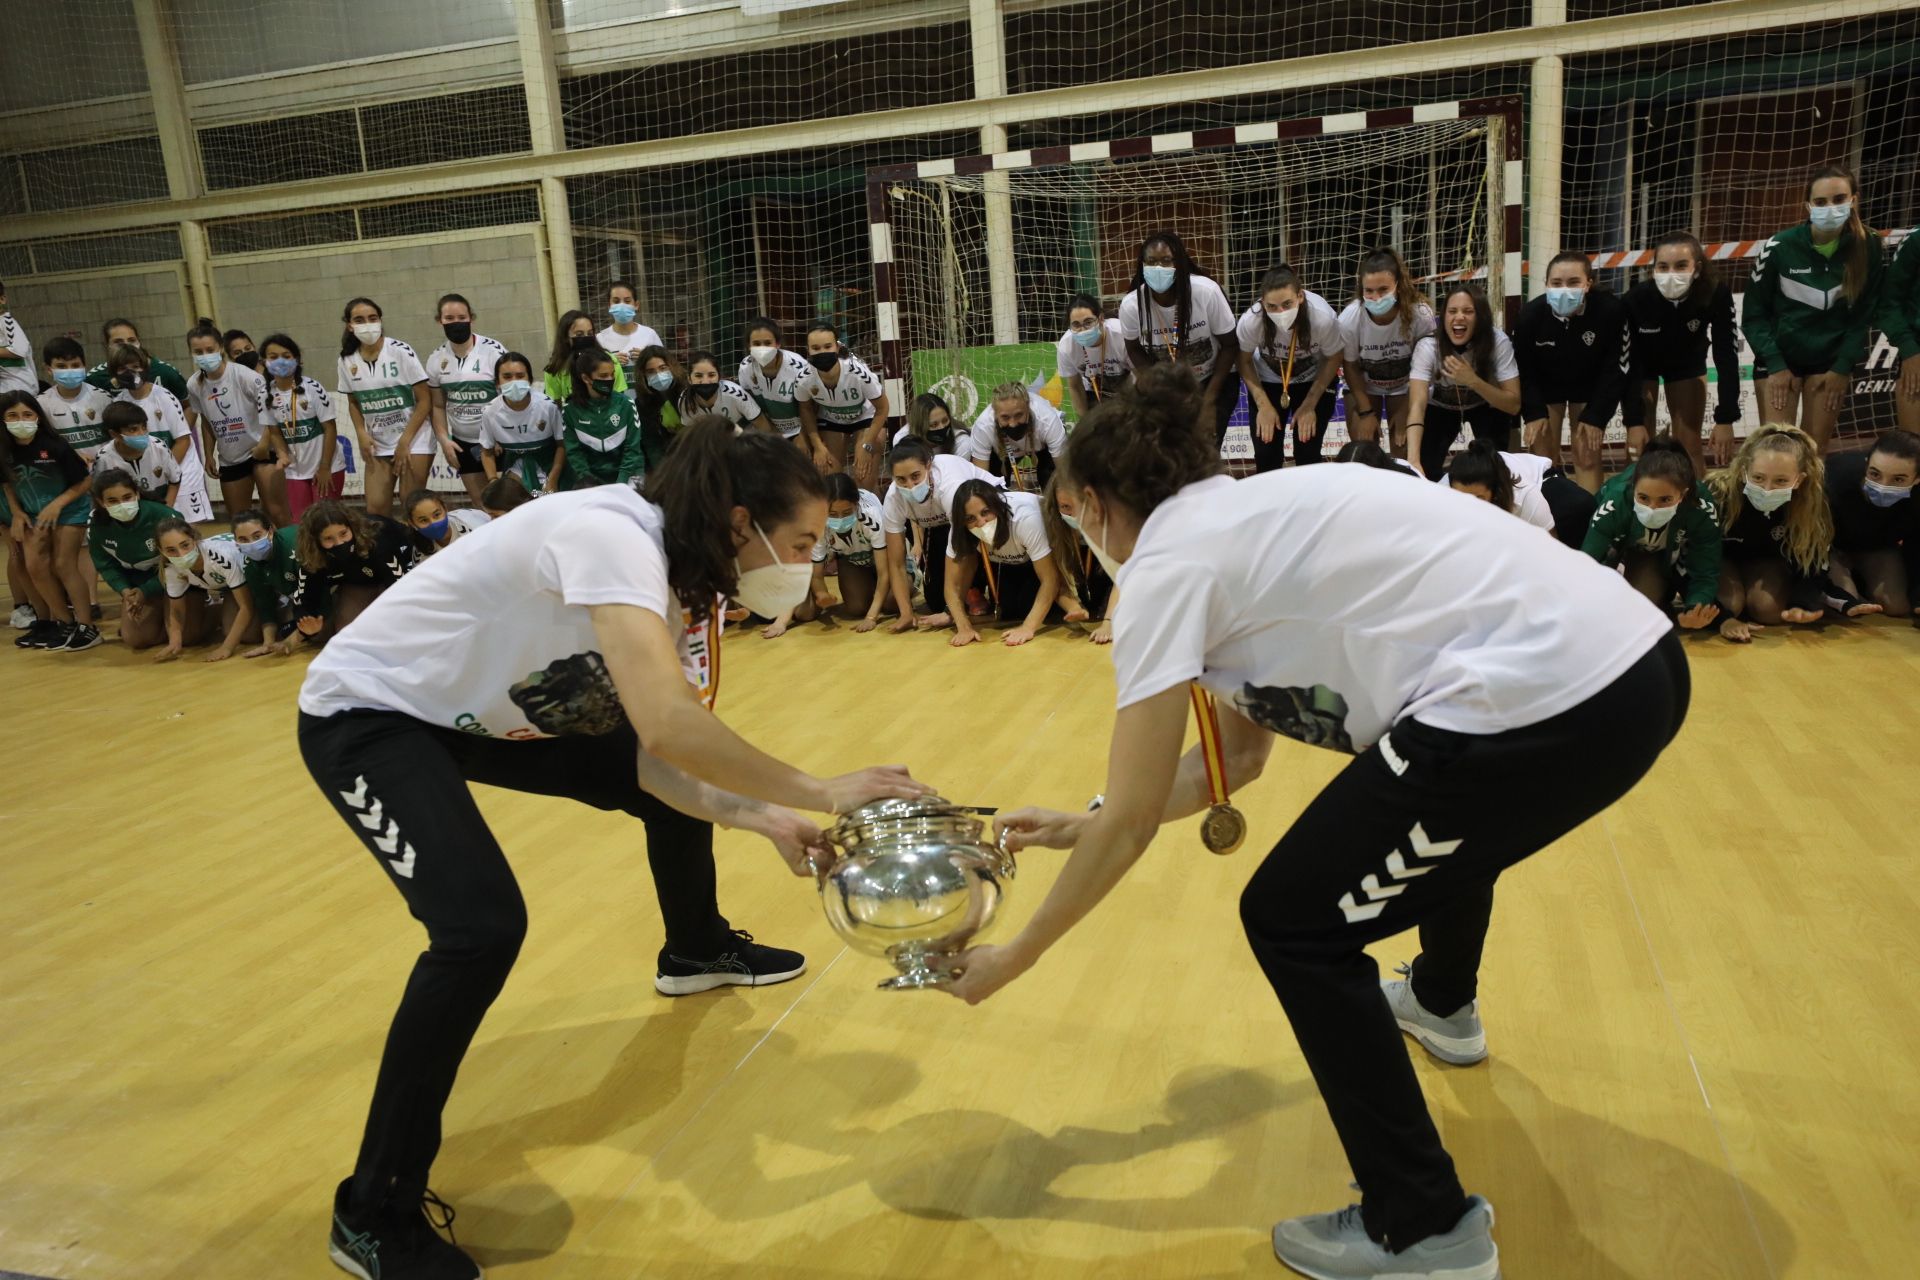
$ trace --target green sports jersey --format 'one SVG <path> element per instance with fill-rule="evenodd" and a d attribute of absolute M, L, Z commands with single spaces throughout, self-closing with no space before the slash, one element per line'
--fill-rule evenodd
<path fill-rule="evenodd" d="M 154 530 L 161 521 L 180 517 L 180 513 L 161 503 L 143 499 L 133 520 L 125 523 L 115 520 L 97 507 L 93 509 L 87 527 L 88 544 L 92 561 L 100 575 L 115 592 L 137 589 L 149 597 L 157 597 L 162 592 L 162 583 L 158 570 L 163 560 Z"/>
<path fill-rule="evenodd" d="M 1897 350 L 1898 359 L 1904 360 L 1920 354 L 1920 232 L 1909 232 L 1894 256 L 1884 279 L 1877 317 L 1878 326 Z"/>
<path fill-rule="evenodd" d="M 1670 569 L 1683 577 L 1687 607 L 1715 602 L 1721 562 L 1723 537 L 1714 503 L 1705 487 L 1696 483 L 1693 500 L 1684 503 L 1672 520 L 1659 530 L 1642 525 L 1635 512 L 1632 491 L 1632 471 L 1611 477 L 1597 493 L 1598 504 L 1581 549 L 1601 564 L 1618 565 L 1629 550 L 1666 555 Z"/>
<path fill-rule="evenodd" d="M 1840 251 L 1829 257 L 1819 252 L 1812 242 L 1810 227 L 1804 223 L 1779 232 L 1762 247 L 1743 298 L 1741 326 L 1758 362 L 1769 374 L 1795 368 L 1848 373 L 1866 356 L 1868 331 L 1878 305 L 1886 269 L 1880 236 L 1870 232 L 1867 237 L 1869 268 L 1866 285 L 1860 295 L 1850 301 L 1843 291 L 1852 236 L 1843 234 Z"/>
<path fill-rule="evenodd" d="M 277 619 L 283 609 L 290 608 L 297 586 L 300 572 L 296 555 L 297 527 L 287 526 L 276 530 L 273 535 L 273 548 L 265 560 L 247 560 L 246 579 L 258 615 L 265 619 Z"/>
<path fill-rule="evenodd" d="M 188 403 L 188 383 L 186 378 L 178 369 L 164 361 L 149 356 L 149 376 L 161 386 L 170 392 L 184 405 Z M 90 369 L 86 380 L 89 384 L 110 392 L 118 391 L 104 361 Z"/>
<path fill-rule="evenodd" d="M 571 486 L 577 488 L 606 483 L 625 483 L 644 473 L 646 463 L 637 416 L 632 400 L 617 393 L 603 400 L 585 403 L 567 402 L 562 408 L 563 440 Z"/>

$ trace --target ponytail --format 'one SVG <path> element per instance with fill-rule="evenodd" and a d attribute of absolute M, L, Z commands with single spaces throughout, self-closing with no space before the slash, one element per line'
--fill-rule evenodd
<path fill-rule="evenodd" d="M 681 604 L 697 623 L 707 620 L 717 600 L 731 596 L 737 585 L 732 515 L 735 506 L 745 507 L 764 531 L 788 519 L 803 502 L 827 499 L 827 485 L 808 459 L 783 438 L 762 431 L 735 435 L 733 423 L 718 414 L 704 413 L 686 420 L 662 462 L 646 474 L 645 497 L 661 507 L 664 515 L 663 543 L 668 563 L 668 580 Z"/>
<path fill-rule="evenodd" d="M 1628 484 L 1629 494 L 1634 485 L 1644 479 L 1658 480 L 1673 485 L 1683 494 L 1681 506 L 1696 502 L 1696 479 L 1689 456 L 1680 441 L 1669 433 L 1648 442 L 1634 466 Z"/>
<path fill-rule="evenodd" d="M 1514 478 L 1496 445 L 1492 441 L 1476 438 L 1470 442 L 1466 451 L 1454 460 L 1448 471 L 1449 483 L 1455 488 L 1470 485 L 1485 486 L 1490 492 L 1492 505 L 1511 514 L 1515 508 Z"/>
<path fill-rule="evenodd" d="M 1388 273 L 1394 278 L 1395 305 L 1393 314 L 1400 326 L 1403 340 L 1411 340 L 1418 307 L 1430 304 L 1415 282 L 1400 253 L 1390 246 L 1384 246 L 1369 253 L 1361 262 L 1355 292 L 1356 299 L 1364 299 L 1364 277 L 1369 274 Z"/>
<path fill-rule="evenodd" d="M 1212 432 L 1198 432 L 1199 383 L 1185 365 L 1155 364 L 1137 372 L 1132 394 L 1101 399 L 1076 429 L 1063 465 L 1078 486 L 1097 490 L 1104 498 L 1127 507 L 1142 519 L 1186 485 L 1224 473 Z"/>

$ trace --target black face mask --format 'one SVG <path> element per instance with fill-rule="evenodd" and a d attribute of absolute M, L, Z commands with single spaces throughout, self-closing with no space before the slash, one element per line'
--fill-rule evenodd
<path fill-rule="evenodd" d="M 232 361 L 251 370 L 257 369 L 260 362 L 258 351 L 248 351 L 231 357 Z"/>
<path fill-rule="evenodd" d="M 597 347 L 597 338 L 593 335 L 579 335 L 570 339 L 571 349 L 575 351 L 591 350 Z"/>
<path fill-rule="evenodd" d="M 833 369 L 839 361 L 839 356 L 836 352 L 810 353 L 808 359 L 810 364 L 817 370 L 824 373 Z"/>
<path fill-rule="evenodd" d="M 939 432 L 929 432 L 926 437 L 928 444 L 938 451 L 944 451 L 950 449 L 952 441 L 952 433 L 950 428 Z"/>
<path fill-rule="evenodd" d="M 457 345 L 464 344 L 469 340 L 472 334 L 472 327 L 470 322 L 450 322 L 442 325 L 443 332 L 450 342 Z"/>
<path fill-rule="evenodd" d="M 132 391 L 144 384 L 145 377 L 139 370 L 127 369 L 115 374 L 113 380 L 116 385 L 123 389 Z"/>
<path fill-rule="evenodd" d="M 1022 422 L 1015 424 L 1004 426 L 1000 428 L 1002 434 L 1009 437 L 1018 438 L 1027 434 L 1031 427 L 1031 422 Z"/>
<path fill-rule="evenodd" d="M 354 564 L 356 559 L 354 544 L 350 542 L 325 549 L 324 553 L 329 566 L 336 568 L 347 568 Z"/>
<path fill-rule="evenodd" d="M 707 384 L 691 384 L 690 389 L 695 396 L 702 399 L 709 399 L 714 397 L 719 390 L 717 382 Z"/>

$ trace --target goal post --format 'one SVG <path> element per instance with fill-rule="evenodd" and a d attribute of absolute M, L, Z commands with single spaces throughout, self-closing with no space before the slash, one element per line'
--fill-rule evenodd
<path fill-rule="evenodd" d="M 1351 298 L 1359 258 L 1376 247 L 1396 246 L 1431 292 L 1449 279 L 1481 278 L 1497 316 L 1522 302 L 1522 106 L 1519 96 L 1431 103 L 876 167 L 868 170 L 867 199 L 876 327 L 890 405 L 901 411 L 915 393 L 945 392 L 957 417 L 971 417 L 992 382 L 1016 373 L 1065 406 L 1063 389 L 1053 385 L 1052 345 L 1064 330 L 1067 301 L 1076 293 L 1093 294 L 1112 312 L 1130 284 L 1139 239 L 1167 225 L 1180 232 L 1204 270 L 1220 282 L 1236 312 L 1250 305 L 1261 274 L 1285 260 L 1338 310 Z M 994 279 L 986 217 L 994 198 L 1011 202 L 1014 230 L 1012 291 L 1017 303 L 1017 347 L 995 342 Z"/>

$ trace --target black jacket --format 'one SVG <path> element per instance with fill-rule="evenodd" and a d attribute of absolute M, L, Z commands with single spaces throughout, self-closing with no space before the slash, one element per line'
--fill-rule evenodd
<path fill-rule="evenodd" d="M 365 517 L 376 533 L 371 552 L 356 547 L 357 554 L 337 560 L 330 558 L 326 567 L 315 572 L 301 566 L 293 597 L 294 617 L 327 617 L 333 591 L 347 586 L 367 586 L 381 588 L 389 586 L 417 564 L 420 558 L 419 541 L 411 530 L 391 518 L 370 514 Z"/>
<path fill-rule="evenodd" d="M 1869 454 L 1866 450 L 1835 454 L 1827 460 L 1825 485 L 1834 527 L 1833 547 L 1846 553 L 1890 549 L 1906 544 L 1909 552 L 1914 551 L 1914 529 L 1918 504 L 1911 496 L 1885 508 L 1875 506 L 1866 499 L 1863 486 Z"/>
<path fill-rule="evenodd" d="M 1512 339 L 1521 375 L 1521 418 L 1529 422 L 1545 418 L 1547 404 L 1584 402 L 1580 423 L 1604 429 L 1618 409 L 1625 384 L 1626 312 L 1617 295 L 1597 290 L 1589 291 L 1583 311 L 1563 320 L 1553 314 L 1543 294 L 1524 305 Z"/>
<path fill-rule="evenodd" d="M 1731 425 L 1740 419 L 1741 372 L 1732 292 L 1725 283 L 1716 283 L 1703 302 L 1690 293 L 1676 303 L 1667 300 L 1650 279 L 1633 286 L 1624 297 L 1630 341 L 1627 382 L 1622 408 L 1624 425 L 1644 426 L 1646 382 L 1659 377 L 1676 379 L 1701 376 L 1707 369 L 1709 348 L 1718 388 L 1712 421 Z"/>

